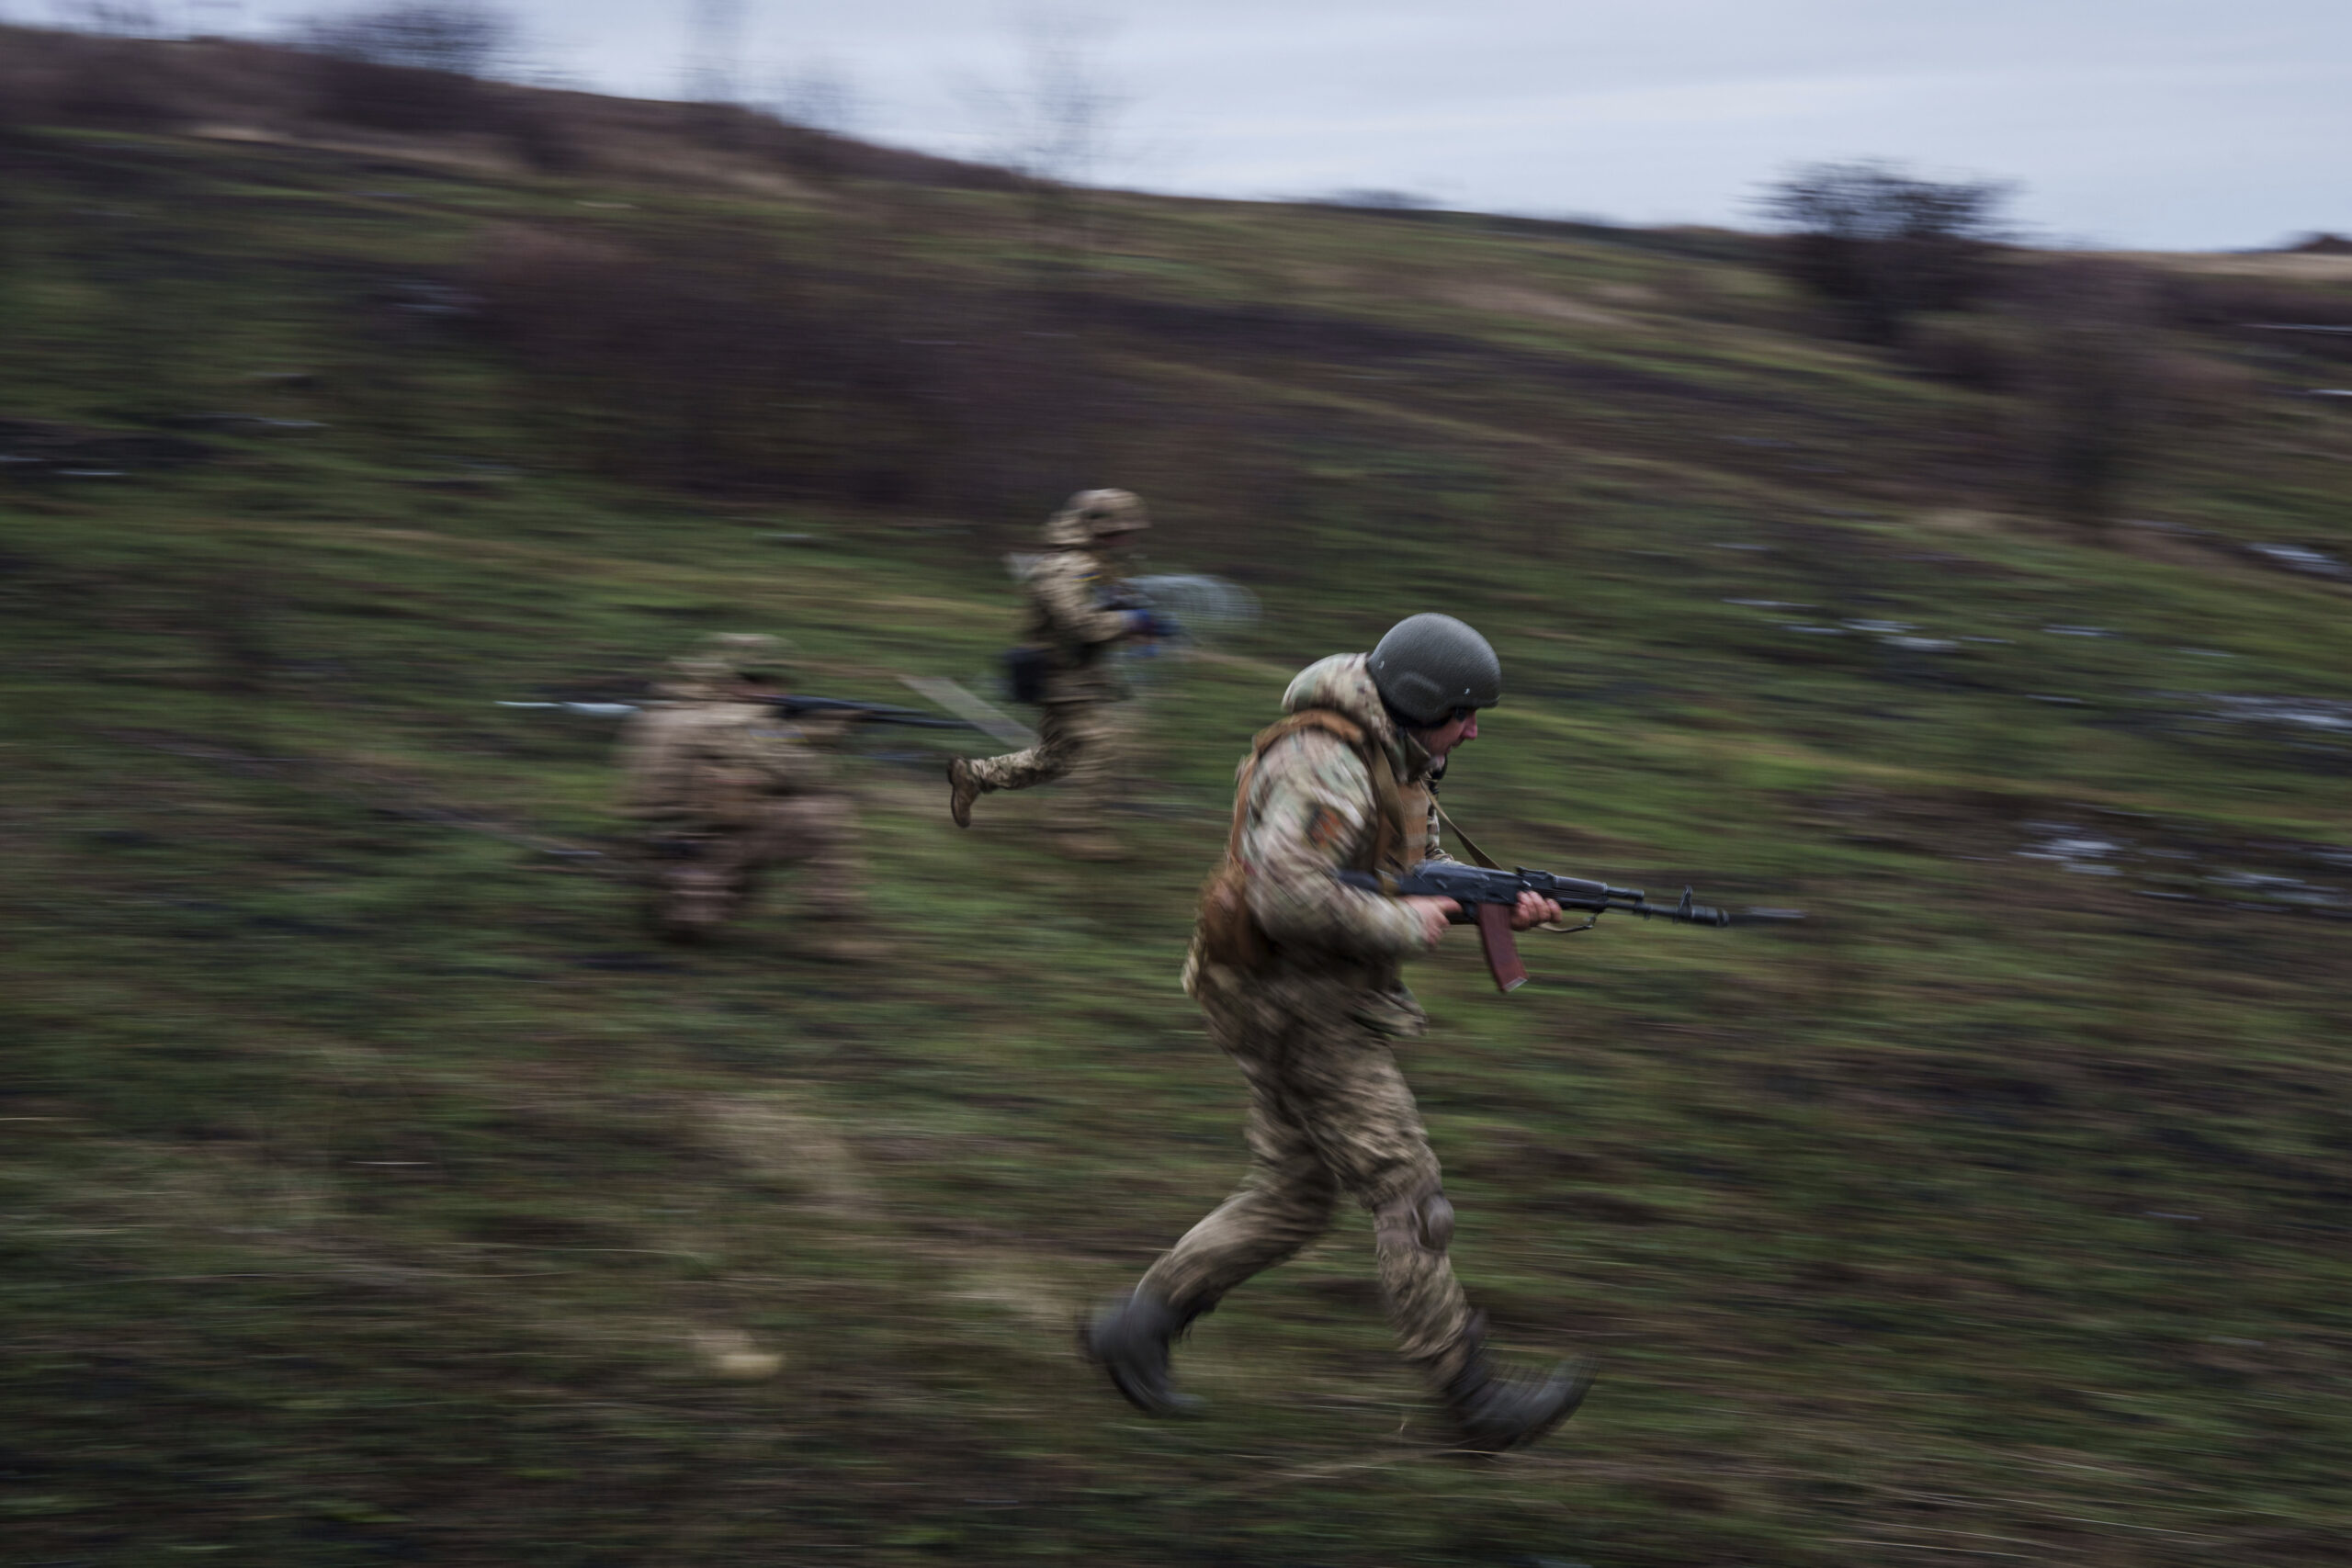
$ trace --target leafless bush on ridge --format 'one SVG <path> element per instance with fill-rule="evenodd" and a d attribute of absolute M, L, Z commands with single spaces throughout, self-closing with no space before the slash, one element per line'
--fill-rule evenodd
<path fill-rule="evenodd" d="M 1761 202 L 1762 210 L 1785 234 L 1778 255 L 1781 270 L 1796 286 L 1839 309 L 1866 341 L 1883 345 L 1900 344 L 1914 319 L 1924 313 L 1969 310 L 1993 290 L 2004 230 L 1998 216 L 2010 187 L 1990 181 L 1940 182 L 1910 176 L 1885 164 L 1819 164 L 1798 170 L 1768 190 Z"/>
<path fill-rule="evenodd" d="M 2255 396 L 2254 378 L 2239 365 L 2197 353 L 2165 335 L 2167 280 L 2151 269 L 2111 258 L 2086 256 L 2044 262 L 2019 292 L 2018 306 L 2030 346 L 2019 380 L 2024 399 L 2018 416 L 2032 434 L 2026 446 L 2043 496 L 2055 516 L 2096 532 L 2121 515 L 2132 487 L 2158 464 L 2185 456 L 2178 445 L 2241 415 Z"/>
<path fill-rule="evenodd" d="M 509 59 L 518 39 L 515 24 L 504 12 L 476 0 L 391 0 L 388 3 L 312 17 L 295 27 L 291 40 L 311 52 L 342 60 L 471 77 L 487 76 Z"/>
<path fill-rule="evenodd" d="M 165 31 L 157 6 L 149 0 L 68 0 L 55 6 L 59 24 L 66 29 L 106 37 L 149 38 L 160 36 Z"/>
<path fill-rule="evenodd" d="M 2127 509 L 2131 491 L 2159 467 L 2194 458 L 2199 436 L 2238 420 L 2255 404 L 2258 378 L 2237 358 L 2180 328 L 2171 279 L 2162 270 L 2114 256 L 2044 256 L 2009 268 L 1999 292 L 1978 311 L 1925 316 L 1912 325 L 1900 352 L 1914 369 L 1997 400 L 1985 408 L 1984 457 L 2021 502 L 2095 534 Z"/>
<path fill-rule="evenodd" d="M 288 41 L 311 57 L 316 110 L 331 119 L 372 130 L 413 133 L 499 130 L 503 96 L 482 80 L 512 57 L 517 29 L 505 13 L 473 0 L 392 0 L 387 4 L 313 16 L 295 25 Z"/>

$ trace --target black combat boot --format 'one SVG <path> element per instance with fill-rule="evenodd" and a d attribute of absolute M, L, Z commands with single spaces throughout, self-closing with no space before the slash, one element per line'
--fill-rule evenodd
<path fill-rule="evenodd" d="M 1487 1455 L 1535 1441 L 1575 1412 L 1593 1382 L 1596 1367 L 1588 1357 L 1561 1362 L 1544 1376 L 1503 1373 L 1496 1365 L 1480 1340 L 1474 1338 L 1466 1365 L 1443 1386 L 1442 1396 L 1456 1433 L 1458 1448 Z"/>
<path fill-rule="evenodd" d="M 1199 1398 L 1175 1392 L 1170 1382 L 1170 1347 L 1196 1314 L 1182 1314 L 1155 1296 L 1139 1291 L 1103 1309 L 1080 1330 L 1080 1345 L 1088 1358 L 1102 1366 L 1121 1395 L 1145 1414 L 1162 1416 L 1188 1414 L 1199 1407 Z"/>

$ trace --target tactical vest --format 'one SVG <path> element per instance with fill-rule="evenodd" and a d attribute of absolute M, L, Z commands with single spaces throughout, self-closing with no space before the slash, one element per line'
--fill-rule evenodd
<path fill-rule="evenodd" d="M 728 754 L 735 749 L 736 732 L 746 726 L 769 722 L 763 713 L 746 716 L 732 710 L 732 705 L 703 700 L 673 703 L 637 714 L 624 738 L 628 783 L 625 803 L 629 815 L 640 820 L 703 829 L 741 827 L 756 821 L 772 789 L 761 770 Z"/>
<path fill-rule="evenodd" d="M 1195 927 L 1199 953 L 1211 961 L 1245 973 L 1261 969 L 1273 958 L 1277 947 L 1260 924 L 1247 899 L 1249 868 L 1241 853 L 1255 773 L 1268 749 L 1293 735 L 1313 728 L 1335 736 L 1354 751 L 1371 778 L 1375 807 L 1374 829 L 1349 869 L 1365 872 L 1402 872 L 1409 833 L 1426 828 L 1428 794 L 1417 785 L 1409 791 L 1421 801 L 1419 817 L 1408 817 L 1408 788 L 1397 784 L 1385 749 L 1363 727 L 1334 710 L 1310 709 L 1291 715 L 1258 733 L 1239 772 L 1226 857 L 1203 887 Z"/>
<path fill-rule="evenodd" d="M 1069 634 L 1033 587 L 1029 592 L 1024 632 L 1025 645 L 1042 662 L 1029 679 L 1038 694 L 1027 701 L 1049 701 L 1068 694 L 1067 682 L 1092 678 L 1109 680 L 1105 667 L 1113 644 L 1091 643 Z M 1108 604 L 1118 598 L 1121 581 L 1101 557 L 1089 550 L 1067 549 L 1054 553 L 1078 555 L 1085 564 L 1084 579 L 1099 604 Z"/>

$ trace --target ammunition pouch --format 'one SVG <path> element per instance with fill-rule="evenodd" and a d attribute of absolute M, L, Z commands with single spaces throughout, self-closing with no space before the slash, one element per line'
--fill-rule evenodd
<path fill-rule="evenodd" d="M 1005 673 L 1009 691 L 1013 702 L 1033 705 L 1044 703 L 1051 660 L 1047 650 L 1023 645 L 1008 649 L 1004 656 Z"/>
<path fill-rule="evenodd" d="M 1370 848 L 1373 866 L 1385 865 L 1398 857 L 1407 831 L 1404 804 L 1383 750 L 1360 725 L 1331 710 L 1309 709 L 1290 716 L 1259 733 L 1240 770 L 1226 857 L 1202 887 L 1194 931 L 1203 958 L 1245 974 L 1264 969 L 1277 950 L 1248 905 L 1249 866 L 1240 855 L 1256 769 L 1268 749 L 1295 733 L 1314 728 L 1334 736 L 1357 752 L 1374 784 L 1376 825 Z"/>
<path fill-rule="evenodd" d="M 1264 967 L 1272 958 L 1274 947 L 1248 905 L 1246 867 L 1238 859 L 1228 856 L 1204 885 L 1198 905 L 1196 933 L 1202 955 L 1212 962 L 1243 973 L 1253 973 Z"/>

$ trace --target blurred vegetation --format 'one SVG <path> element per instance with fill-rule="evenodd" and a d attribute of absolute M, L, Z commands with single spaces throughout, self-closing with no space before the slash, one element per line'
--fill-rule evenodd
<path fill-rule="evenodd" d="M 1997 288 L 1999 246 L 2009 236 L 1999 216 L 2009 192 L 1996 182 L 1922 179 L 1883 164 L 1816 164 L 1793 172 L 1769 189 L 1763 204 L 1765 214 L 1787 232 L 1778 248 L 1783 269 L 1793 282 L 1843 310 L 1859 335 L 1882 346 L 1900 343 L 1921 313 L 1969 310 Z"/>
<path fill-rule="evenodd" d="M 2052 509 L 2039 372 L 2075 315 L 2054 304 L 1974 315 L 2004 371 L 1964 377 L 1824 333 L 1759 243 L 1731 236 L 1089 194 L 1063 233 L 1016 183 L 933 162 L 798 164 L 763 129 L 714 150 L 707 119 L 553 94 L 580 171 L 447 140 L 352 141 L 311 121 L 295 65 L 205 47 L 136 55 L 198 103 L 213 70 L 279 84 L 268 135 L 209 111 L 82 112 L 19 95 L 0 158 L 0 642 L 6 658 L 0 975 L 0 1504 L 18 1561 L 140 1564 L 208 1553 L 262 1562 L 1892 1563 L 1985 1557 L 2096 1565 L 2334 1562 L 2347 1521 L 2346 916 L 2352 913 L 2352 635 L 2334 563 L 2351 550 L 2340 339 L 2267 329 L 2352 314 L 2335 258 L 2132 258 L 2132 340 L 2209 400 L 2132 454 L 2098 529 Z M 1378 1314 L 1361 1220 L 1205 1320 L 1181 1361 L 1211 1414 L 1183 1427 L 1135 1420 L 1074 1356 L 1069 1326 L 1214 1201 L 1240 1168 L 1239 1088 L 1174 987 L 1194 887 L 1221 841 L 1231 764 L 1294 668 L 1429 606 L 1457 610 L 1498 642 L 1510 692 L 1448 794 L 1481 841 L 1521 861 L 1813 915 L 1797 930 L 1701 933 L 1626 924 L 1529 952 L 1540 984 L 1498 999 L 1466 942 L 1418 974 L 1439 1026 L 1407 1062 L 1464 1217 L 1456 1260 L 1513 1352 L 1604 1351 L 1605 1382 L 1554 1441 L 1493 1466 L 1445 1458 Z M 613 871 L 605 725 L 493 707 L 499 698 L 621 697 L 699 630 L 778 629 L 810 651 L 820 689 L 892 698 L 899 671 L 983 681 L 1012 624 L 1001 553 L 1078 483 L 1132 485 L 1154 504 L 1158 560 L 1249 581 L 1269 612 L 1250 643 L 1149 674 L 1131 867 L 1045 858 L 1046 795 L 946 828 L 935 756 L 877 750 L 856 764 L 898 960 L 867 972 L 815 963 L 786 884 L 733 943 L 684 954 L 642 940 Z M 2084 286 L 2018 253 L 2020 300 Z"/>

